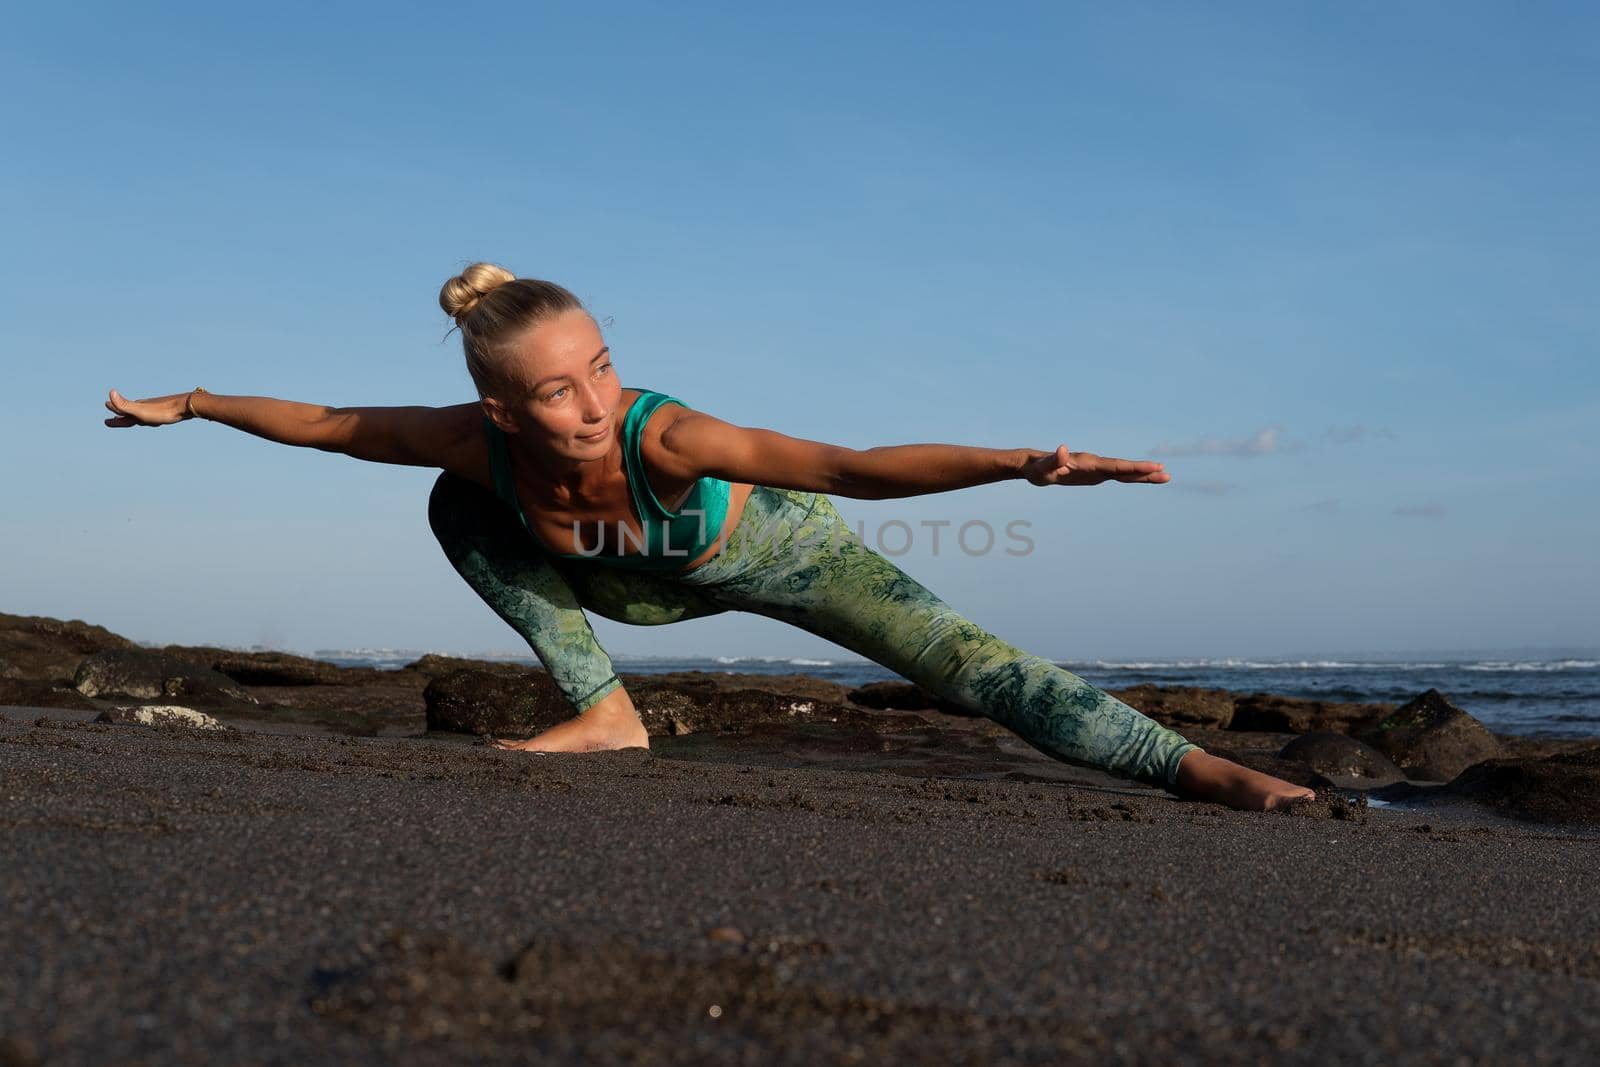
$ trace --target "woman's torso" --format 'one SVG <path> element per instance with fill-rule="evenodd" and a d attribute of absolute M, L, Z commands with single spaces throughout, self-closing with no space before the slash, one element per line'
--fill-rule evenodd
<path fill-rule="evenodd" d="M 513 491 L 516 504 L 531 535 L 540 546 L 555 556 L 591 559 L 629 557 L 643 561 L 639 546 L 655 544 L 659 532 L 642 528 L 640 506 L 629 483 L 626 455 L 609 480 L 581 502 L 558 501 L 545 486 L 528 479 L 513 462 L 505 470 L 506 453 L 501 453 L 498 492 L 510 505 Z M 638 487 L 654 525 L 666 521 L 654 513 L 648 494 L 670 514 L 679 514 L 692 495 L 706 496 L 705 488 L 721 489 L 712 479 L 670 479 L 650 464 L 650 455 L 666 428 L 687 410 L 681 403 L 662 402 L 661 395 L 649 390 L 623 389 L 623 401 L 614 416 L 613 438 L 621 449 L 636 437 L 637 470 L 644 484 Z M 688 571 L 713 558 L 737 525 L 753 485 L 730 481 L 726 484 L 726 508 L 719 528 L 712 525 L 712 517 L 703 520 L 711 542 L 680 567 L 675 559 L 658 569 Z M 479 484 L 497 490 L 494 450 L 502 445 L 493 439 L 498 431 L 485 421 L 485 462 Z M 631 426 L 632 436 L 623 433 L 629 412 L 646 397 L 655 408 L 646 411 L 644 424 Z M 683 551 L 676 546 L 699 538 L 674 535 L 671 539 L 674 553 Z M 688 526 L 700 525 L 689 517 Z"/>

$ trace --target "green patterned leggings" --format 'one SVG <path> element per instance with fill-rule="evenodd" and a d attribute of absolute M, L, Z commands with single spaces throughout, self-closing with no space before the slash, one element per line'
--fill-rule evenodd
<path fill-rule="evenodd" d="M 429 501 L 429 523 L 451 563 L 482 599 L 526 640 L 576 711 L 584 710 L 621 685 L 610 660 L 595 638 L 584 610 L 633 625 L 657 625 L 739 609 L 794 624 L 891 669 L 943 699 L 998 722 L 1049 755 L 1173 790 L 1179 761 L 1196 746 L 1072 673 L 1008 644 L 969 621 L 859 538 L 824 494 L 755 486 L 726 547 L 709 561 L 689 572 L 642 571 L 544 553 L 495 494 L 447 471 L 436 483 Z"/>

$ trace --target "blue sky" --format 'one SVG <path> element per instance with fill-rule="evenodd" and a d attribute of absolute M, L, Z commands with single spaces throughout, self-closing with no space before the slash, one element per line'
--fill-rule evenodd
<path fill-rule="evenodd" d="M 1081 450 L 1168 462 L 1169 485 L 1045 489 L 1017 481 L 905 501 L 835 501 L 871 537 L 884 521 L 1027 521 L 1032 553 L 971 556 L 917 538 L 897 562 L 974 620 L 1032 652 L 1062 658 L 1600 646 L 1598 309 L 1600 16 L 1583 4 L 1096 4 L 972 5 L 504 5 L 487 8 L 325 3 L 242 10 L 215 4 L 29 6 L 12 13 L 0 45 L 1 189 L 6 199 L 0 333 L 8 391 L 0 611 L 91 619 L 140 640 L 290 647 L 523 648 L 450 569 L 425 523 L 432 473 L 284 447 L 212 424 L 112 431 L 101 424 L 106 389 L 147 397 L 191 388 L 338 404 L 456 404 L 475 397 L 436 295 L 443 280 L 477 258 L 568 285 L 605 319 L 623 383 L 662 390 L 730 421 L 858 447 L 924 441 Z M 822 640 L 770 620 L 729 616 L 654 629 L 595 622 L 616 654 L 827 654 Z"/>

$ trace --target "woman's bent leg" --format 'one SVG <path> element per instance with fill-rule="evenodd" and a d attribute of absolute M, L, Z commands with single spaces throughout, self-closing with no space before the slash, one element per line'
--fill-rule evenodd
<path fill-rule="evenodd" d="M 438 478 L 429 500 L 429 523 L 451 563 L 479 596 L 526 640 L 575 711 L 581 713 L 621 686 L 610 660 L 597 641 L 584 609 L 612 619 L 636 625 L 658 625 L 725 611 L 696 591 L 649 573 L 622 570 L 592 561 L 557 559 L 544 554 L 516 518 L 491 492 L 448 472 Z"/>
<path fill-rule="evenodd" d="M 581 713 L 621 686 L 608 656 L 598 643 L 581 606 L 568 583 L 546 560 L 517 520 L 493 494 L 448 471 L 438 478 L 429 499 L 429 524 L 453 566 L 480 597 L 527 642 L 574 710 Z"/>
<path fill-rule="evenodd" d="M 723 554 L 679 579 L 700 586 L 718 603 L 788 621 L 882 664 L 945 699 L 994 719 L 1046 753 L 1070 762 L 1096 767 L 1170 790 L 1175 787 L 1179 762 L 1197 746 L 1074 674 L 1003 641 L 968 620 L 857 537 L 825 496 L 757 487 L 743 521 Z"/>

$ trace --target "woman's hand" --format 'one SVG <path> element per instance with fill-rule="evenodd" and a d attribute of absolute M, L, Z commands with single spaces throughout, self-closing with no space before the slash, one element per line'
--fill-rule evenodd
<path fill-rule="evenodd" d="M 1150 461 L 1134 461 L 1101 456 L 1088 452 L 1071 452 L 1064 444 L 1052 452 L 1043 454 L 1029 461 L 1024 468 L 1024 475 L 1030 483 L 1040 486 L 1055 485 L 1096 485 L 1111 480 L 1123 482 L 1160 484 L 1171 480 L 1162 463 Z"/>
<path fill-rule="evenodd" d="M 188 392 L 141 400 L 129 400 L 112 388 L 105 406 L 116 417 L 105 419 L 105 425 L 109 427 L 154 426 L 170 424 L 190 418 L 186 411 L 186 406 L 192 393 Z"/>

